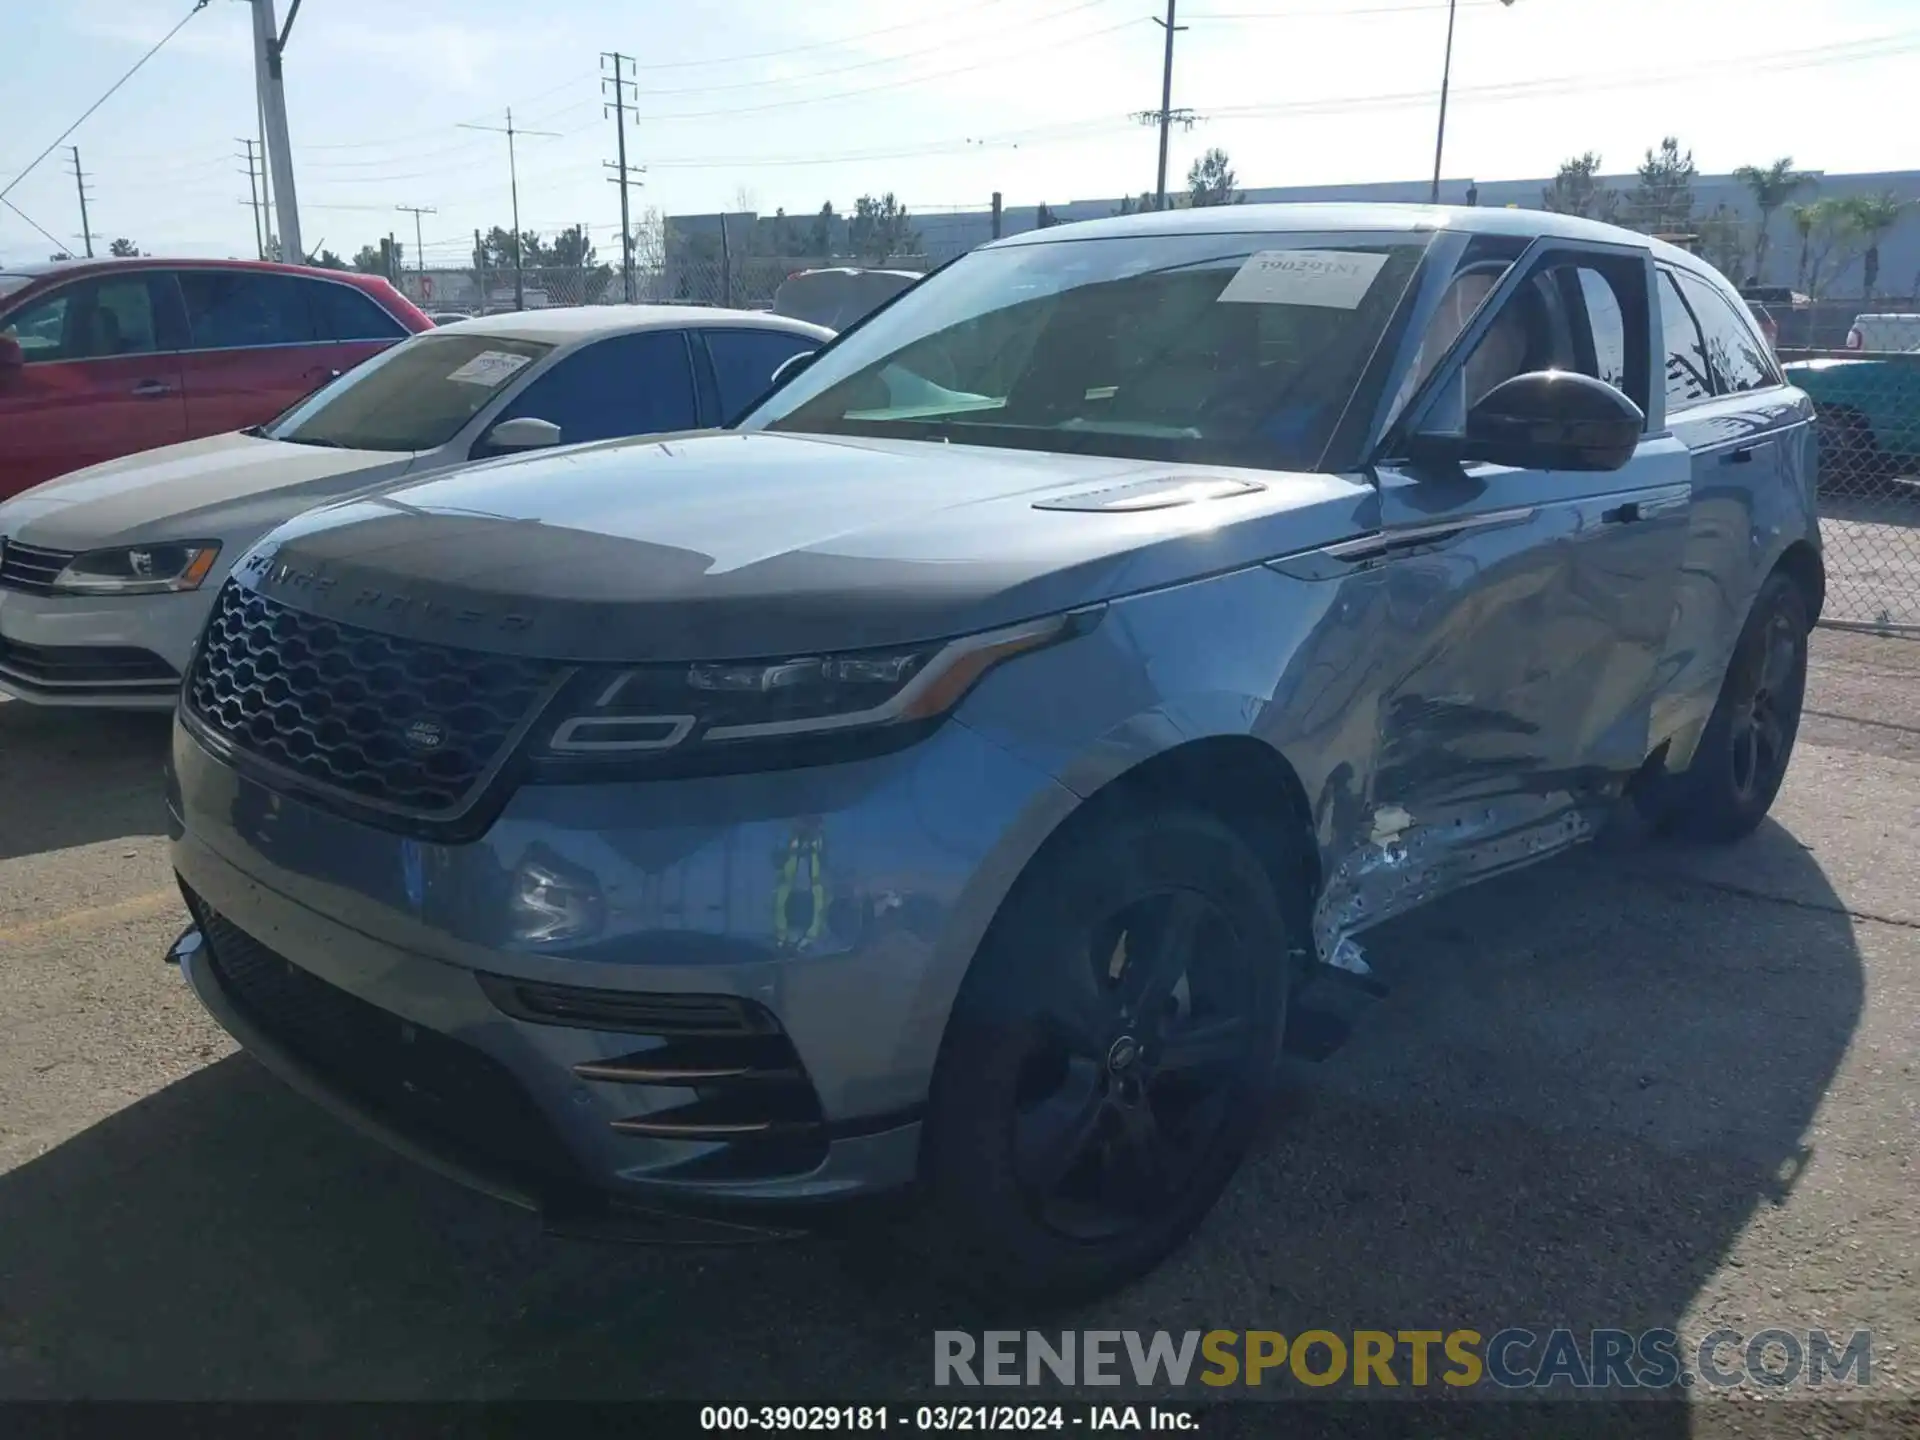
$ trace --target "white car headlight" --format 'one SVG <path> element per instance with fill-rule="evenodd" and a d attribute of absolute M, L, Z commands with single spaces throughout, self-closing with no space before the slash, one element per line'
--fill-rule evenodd
<path fill-rule="evenodd" d="M 187 541 L 95 550 L 76 556 L 52 582 L 54 592 L 95 595 L 142 595 L 197 590 L 211 572 L 221 546 L 218 541 Z"/>

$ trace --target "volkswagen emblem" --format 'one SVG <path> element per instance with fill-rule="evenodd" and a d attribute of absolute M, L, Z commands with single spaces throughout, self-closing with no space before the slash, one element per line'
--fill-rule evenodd
<path fill-rule="evenodd" d="M 422 717 L 410 722 L 403 733 L 404 741 L 409 748 L 422 752 L 436 751 L 444 744 L 447 737 L 445 726 L 438 721 Z"/>

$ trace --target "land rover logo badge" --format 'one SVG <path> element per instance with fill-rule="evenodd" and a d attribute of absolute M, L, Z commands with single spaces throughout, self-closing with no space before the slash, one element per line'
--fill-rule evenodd
<path fill-rule="evenodd" d="M 412 721 L 404 731 L 404 742 L 414 750 L 425 752 L 437 750 L 444 744 L 446 737 L 445 727 L 438 721 L 420 717 Z"/>

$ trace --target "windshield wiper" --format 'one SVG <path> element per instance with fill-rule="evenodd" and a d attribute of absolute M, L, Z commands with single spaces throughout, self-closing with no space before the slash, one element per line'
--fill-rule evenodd
<path fill-rule="evenodd" d="M 286 443 L 292 443 L 317 447 L 342 449 L 349 448 L 342 443 L 330 439 L 284 435 L 277 438 Z"/>

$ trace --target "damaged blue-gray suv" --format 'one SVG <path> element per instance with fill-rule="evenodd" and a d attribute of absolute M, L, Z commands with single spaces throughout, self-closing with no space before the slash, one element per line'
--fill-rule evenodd
<path fill-rule="evenodd" d="M 909 1235 L 963 1277 L 1013 1293 L 1084 1294 L 1138 1275 L 1202 1220 L 1254 1139 L 1300 985 L 1368 975 L 1359 934 L 1419 903 L 1580 842 L 1625 813 L 1684 837 L 1726 842 L 1760 823 L 1789 763 L 1823 591 L 1810 415 L 1725 279 L 1680 249 L 1590 221 L 1515 210 L 1248 206 L 1135 216 L 1008 238 L 945 267 L 801 361 L 731 430 L 577 446 L 487 464 L 322 508 L 276 530 L 235 569 L 188 668 L 171 752 L 172 855 L 195 922 L 172 951 L 204 1005 L 271 1070 L 401 1150 L 578 1232 L 683 1237 L 805 1232 L 864 1196 L 915 1200 Z"/>

